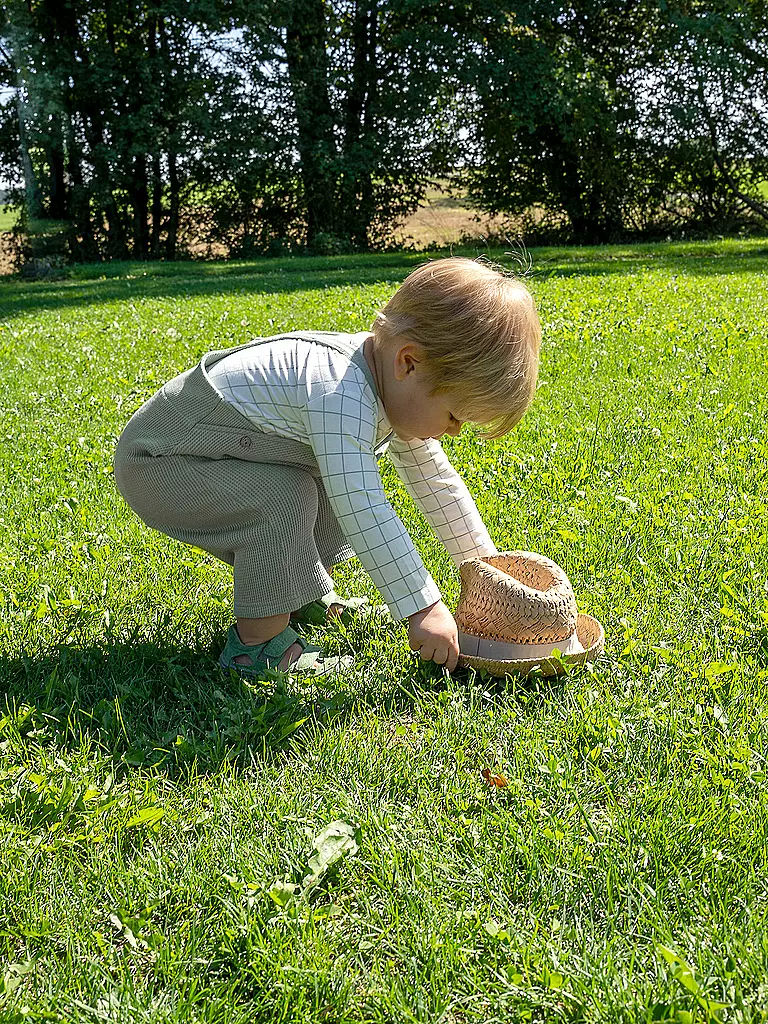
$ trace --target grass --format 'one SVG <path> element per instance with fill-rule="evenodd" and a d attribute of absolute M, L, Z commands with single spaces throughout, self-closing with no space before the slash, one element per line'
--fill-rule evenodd
<path fill-rule="evenodd" d="M 12 230 L 16 223 L 17 219 L 17 215 L 15 211 L 11 211 L 6 209 L 0 205 L 0 232 L 8 232 Z"/>
<path fill-rule="evenodd" d="M 329 684 L 241 684 L 219 677 L 214 662 L 231 615 L 228 569 L 143 527 L 117 496 L 110 473 L 114 442 L 128 417 L 162 382 L 212 348 L 291 328 L 362 329 L 419 257 L 404 255 L 230 264 L 81 268 L 63 282 L 2 282 L 2 594 L 0 674 L 0 1020 L 7 1021 L 422 1023 L 593 1021 L 755 1022 L 768 1020 L 766 709 L 768 705 L 768 541 L 765 336 L 768 254 L 764 241 L 534 251 L 531 284 L 540 305 L 545 334 L 540 389 L 532 410 L 510 438 L 488 443 L 468 429 L 446 446 L 474 494 L 498 547 L 540 550 L 566 567 L 581 605 L 607 628 L 607 654 L 592 667 L 555 682 L 442 674 L 413 662 L 401 625 L 328 634 L 329 647 L 355 654 L 355 670 Z M 457 574 L 385 466 L 387 489 L 450 604 L 457 599 Z M 338 573 L 343 593 L 372 593 L 354 562 Z M 482 769 L 502 771 L 509 787 L 489 790 Z"/>

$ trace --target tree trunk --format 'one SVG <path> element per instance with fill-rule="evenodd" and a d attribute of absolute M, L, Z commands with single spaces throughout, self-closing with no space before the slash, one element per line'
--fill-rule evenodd
<path fill-rule="evenodd" d="M 745 206 L 764 220 L 768 220 L 768 205 L 744 193 L 730 172 L 722 156 L 719 145 L 716 125 L 706 100 L 703 83 L 699 80 L 697 88 L 697 94 L 703 115 L 706 122 L 712 148 L 713 159 L 726 184 L 736 198 L 740 200 Z"/>
<path fill-rule="evenodd" d="M 105 138 L 103 120 L 97 106 L 89 100 L 82 102 L 90 159 L 94 169 L 94 183 L 92 187 L 92 193 L 102 211 L 106 222 L 107 254 L 110 258 L 127 259 L 129 254 L 125 228 L 111 185 L 111 171 L 108 160 L 104 154 Z"/>
<path fill-rule="evenodd" d="M 81 230 L 92 234 L 90 206 L 90 197 L 94 199 L 99 219 L 106 221 L 107 255 L 119 259 L 126 258 L 128 254 L 124 225 L 111 185 L 111 170 L 105 154 L 105 133 L 99 95 L 95 95 L 90 79 L 91 65 L 88 47 L 82 40 L 72 5 L 68 3 L 55 3 L 52 8 L 60 37 L 66 42 L 74 59 L 72 64 L 73 92 L 70 111 L 80 110 L 89 152 L 89 160 L 93 168 L 93 180 L 87 190 L 90 195 L 84 195 L 82 205 Z M 78 166 L 78 175 L 81 185 L 83 180 L 79 170 L 80 155 L 72 162 Z"/>
<path fill-rule="evenodd" d="M 133 157 L 132 167 L 131 190 L 131 203 L 133 211 L 133 253 L 135 258 L 144 259 L 148 256 L 149 242 L 148 217 L 149 201 L 149 192 L 147 176 L 147 162 L 145 154 L 138 154 Z"/>
<path fill-rule="evenodd" d="M 154 259 L 160 257 L 160 236 L 163 213 L 162 197 L 163 191 L 160 154 L 156 151 L 152 156 L 152 217 L 150 247 L 150 257 Z"/>
<path fill-rule="evenodd" d="M 43 213 L 43 196 L 32 160 L 29 143 L 28 128 L 30 121 L 30 108 L 22 70 L 27 64 L 23 44 L 23 29 L 12 17 L 10 8 L 0 8 L 0 28 L 9 48 L 7 53 L 3 48 L 3 54 L 7 61 L 14 89 L 14 102 L 19 134 L 19 148 L 24 186 L 24 199 L 23 214 L 29 220 L 41 219 Z"/>
<path fill-rule="evenodd" d="M 91 215 L 89 190 L 84 183 L 82 171 L 82 155 L 78 146 L 70 117 L 65 124 L 65 146 L 67 154 L 67 174 L 69 181 L 69 192 L 68 196 L 69 212 L 73 225 L 73 237 L 71 243 L 73 257 L 83 262 L 98 259 L 98 247 L 95 240 Z"/>
<path fill-rule="evenodd" d="M 334 137 L 334 116 L 329 94 L 326 49 L 326 26 L 323 0 L 290 0 L 286 7 L 286 28 L 285 45 L 287 64 L 298 124 L 298 143 L 307 219 L 307 240 L 310 246 L 320 233 L 336 234 L 339 228 L 335 192 L 336 170 L 336 149 Z"/>
<path fill-rule="evenodd" d="M 162 197 L 163 192 L 161 159 L 157 131 L 153 140 L 151 158 L 151 191 L 152 195 L 151 234 L 149 241 L 149 257 L 155 259 L 160 256 L 160 234 L 163 214 Z M 158 56 L 158 34 L 162 34 L 164 30 L 162 19 L 155 16 L 150 20 L 148 39 L 148 56 L 150 61 L 156 65 Z"/>
<path fill-rule="evenodd" d="M 52 144 L 47 151 L 47 158 L 50 170 L 50 188 L 48 210 L 48 216 L 54 220 L 66 220 L 68 212 L 67 193 L 65 178 L 65 156 L 63 138 L 60 126 L 57 126 L 56 133 L 51 140 Z"/>
<path fill-rule="evenodd" d="M 146 259 L 149 251 L 149 195 L 147 146 L 147 133 L 143 128 L 146 123 L 154 121 L 156 111 L 149 109 L 146 100 L 144 77 L 138 73 L 132 82 L 127 95 L 127 108 L 130 115 L 129 122 L 135 129 L 126 132 L 127 158 L 130 163 L 129 199 L 132 210 L 133 234 L 133 254 L 135 258 Z M 146 32 L 147 60 L 154 63 L 153 45 L 155 34 L 155 17 L 149 16 L 145 25 L 137 24 L 131 33 L 130 42 L 131 52 L 143 55 L 145 47 L 144 28 Z M 142 129 L 136 130 L 136 125 L 141 125 Z"/>
<path fill-rule="evenodd" d="M 4 27 L 7 34 L 10 52 L 7 56 L 15 79 L 14 99 L 19 133 L 19 147 L 24 185 L 24 214 L 27 219 L 41 219 L 43 212 L 42 193 L 32 161 L 29 146 L 27 127 L 29 117 L 28 104 L 25 98 L 25 86 L 21 70 L 25 63 L 22 50 L 13 30 L 13 23 L 9 21 Z"/>
<path fill-rule="evenodd" d="M 167 233 L 165 245 L 165 258 L 169 260 L 175 260 L 177 255 L 180 207 L 180 185 L 178 171 L 178 157 L 176 147 L 177 143 L 172 138 L 168 145 L 167 163 L 168 167 L 168 210 Z M 170 73 L 171 59 L 168 36 L 164 19 L 160 18 L 157 23 L 157 36 L 163 59 L 164 68 Z M 161 195 L 159 178 L 157 178 L 158 189 L 153 194 L 153 200 L 154 208 L 160 209 Z M 159 175 L 159 156 L 157 168 Z M 158 233 L 160 216 L 158 219 Z"/>
<path fill-rule="evenodd" d="M 55 81 L 61 91 L 52 104 L 50 96 L 45 102 L 45 120 L 47 124 L 43 146 L 48 170 L 49 189 L 48 194 L 47 215 L 50 219 L 60 221 L 68 219 L 68 199 L 65 175 L 66 160 L 64 130 L 64 114 L 69 75 L 67 61 L 61 42 L 60 20 L 73 17 L 71 10 L 62 11 L 63 4 L 58 0 L 42 0 L 35 11 L 30 3 L 27 8 L 38 30 L 37 38 L 40 58 L 51 83 Z"/>
<path fill-rule="evenodd" d="M 376 102 L 379 82 L 377 65 L 378 19 L 377 0 L 372 0 L 370 9 L 367 40 L 368 45 L 367 64 L 367 90 L 363 113 L 363 135 L 369 162 L 362 180 L 361 193 L 361 207 L 365 214 L 365 232 L 363 238 L 367 244 L 368 230 L 376 212 L 373 191 L 373 179 L 372 175 L 373 157 L 375 146 L 376 126 L 374 114 L 374 106 Z"/>
<path fill-rule="evenodd" d="M 173 261 L 176 257 L 178 237 L 180 198 L 180 190 L 177 165 L 177 155 L 173 151 L 168 154 L 169 186 L 170 191 L 169 206 L 168 231 L 166 242 L 166 258 Z"/>
<path fill-rule="evenodd" d="M 27 121 L 27 109 L 26 104 L 22 97 L 23 85 L 19 76 L 16 91 L 16 107 L 19 131 L 20 149 L 24 181 L 24 187 L 25 201 L 24 206 L 26 217 L 33 220 L 41 218 L 43 213 L 42 202 L 42 194 L 37 181 L 28 146 L 26 125 Z"/>
<path fill-rule="evenodd" d="M 366 248 L 369 240 L 368 231 L 375 212 L 373 208 L 371 168 L 375 146 L 371 109 L 378 81 L 376 62 L 377 8 L 376 0 L 358 0 L 355 7 L 352 35 L 353 53 L 352 76 L 347 96 L 345 123 L 343 189 L 342 213 L 345 221 L 345 232 L 357 247 Z"/>

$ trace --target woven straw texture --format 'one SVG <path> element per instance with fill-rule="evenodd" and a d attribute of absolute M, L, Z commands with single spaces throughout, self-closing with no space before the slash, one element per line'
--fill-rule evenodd
<path fill-rule="evenodd" d="M 494 640 L 540 644 L 567 639 L 576 628 L 577 606 L 572 588 L 563 570 L 553 561 L 535 553 L 513 551 L 464 561 L 460 566 L 461 592 L 456 614 L 458 629 L 470 634 Z"/>
<path fill-rule="evenodd" d="M 534 552 L 509 551 L 486 557 L 466 560 L 460 566 L 461 592 L 455 618 L 459 630 L 470 635 L 505 642 L 538 644 L 564 642 L 575 632 L 585 651 L 557 660 L 545 657 L 500 661 L 460 654 L 459 665 L 484 670 L 493 675 L 503 676 L 513 672 L 525 675 L 536 669 L 546 676 L 562 674 L 565 665 L 577 665 L 593 659 L 603 652 L 605 637 L 602 625 L 591 616 L 578 613 L 574 593 L 565 572 L 554 562 Z"/>
<path fill-rule="evenodd" d="M 577 616 L 576 633 L 585 650 L 580 653 L 566 656 L 560 661 L 549 658 L 512 661 L 495 661 L 463 655 L 459 656 L 459 665 L 485 671 L 494 676 L 505 676 L 515 672 L 525 676 L 537 668 L 545 676 L 561 675 L 565 671 L 564 664 L 570 666 L 583 664 L 596 658 L 603 652 L 605 639 L 602 625 L 591 616 L 581 613 Z"/>

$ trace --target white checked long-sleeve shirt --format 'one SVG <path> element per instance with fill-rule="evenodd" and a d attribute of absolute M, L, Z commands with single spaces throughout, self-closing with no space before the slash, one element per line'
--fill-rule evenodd
<path fill-rule="evenodd" d="M 427 571 L 409 535 L 385 495 L 376 458 L 386 449 L 405 487 L 457 565 L 467 558 L 496 552 L 467 487 L 451 465 L 437 439 L 404 441 L 393 435 L 381 401 L 360 365 L 345 353 L 297 334 L 237 350 L 215 363 L 208 371 L 209 380 L 223 398 L 261 430 L 292 438 L 312 447 L 331 507 L 347 539 L 396 618 L 404 618 L 440 600 L 440 591 Z M 338 336 L 356 347 L 362 346 L 368 333 Z"/>

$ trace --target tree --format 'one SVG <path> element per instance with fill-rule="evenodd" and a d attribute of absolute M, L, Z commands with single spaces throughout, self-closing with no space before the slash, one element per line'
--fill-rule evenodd
<path fill-rule="evenodd" d="M 12 89 L 12 99 L 7 105 L 7 114 L 5 120 L 9 127 L 5 134 L 6 140 L 5 163 L 9 173 L 19 169 L 23 185 L 21 203 L 27 217 L 38 218 L 42 215 L 42 193 L 32 158 L 29 136 L 32 113 L 29 108 L 23 70 L 25 65 L 24 54 L 27 42 L 26 26 L 12 18 L 8 4 L 0 7 L 0 55 L 4 84 Z"/>
<path fill-rule="evenodd" d="M 521 213 L 536 205 L 565 214 L 572 239 L 579 242 L 607 241 L 620 235 L 624 227 L 624 213 L 637 145 L 636 87 L 641 48 L 655 24 L 645 4 L 578 0 L 569 7 L 541 0 L 533 4 L 473 4 L 475 48 L 469 48 L 464 73 L 474 96 L 468 129 L 473 142 L 473 158 L 466 177 L 472 197 L 481 208 L 494 212 Z"/>
<path fill-rule="evenodd" d="M 293 0 L 282 6 L 281 12 L 284 23 L 284 49 L 296 120 L 298 148 L 307 222 L 307 241 L 311 246 L 320 234 L 339 234 L 338 213 L 335 194 L 337 153 L 334 135 L 335 119 L 330 98 L 327 49 L 328 41 L 324 0 Z"/>
<path fill-rule="evenodd" d="M 570 239 L 580 242 L 601 242 L 622 237 L 628 231 L 664 231 L 696 226 L 706 230 L 734 227 L 750 216 L 766 216 L 758 185 L 767 175 L 768 99 L 766 80 L 768 27 L 764 0 L 673 0 L 669 3 L 579 0 L 565 8 L 545 0 L 514 5 L 468 0 L 464 74 L 473 102 L 467 105 L 467 134 L 473 143 L 466 175 L 471 196 L 480 208 L 499 213 L 523 214 L 535 207 L 563 216 Z"/>
<path fill-rule="evenodd" d="M 33 211 L 27 186 L 27 210 L 69 224 L 70 251 L 77 258 L 175 256 L 179 242 L 184 194 L 194 192 L 194 172 L 198 170 L 207 143 L 217 135 L 234 81 L 215 64 L 215 38 L 223 18 L 214 0 L 117 0 L 103 6 L 92 0 L 9 0 L 1 6 L 8 54 L 18 72 L 15 88 L 22 161 L 27 179 L 34 178 L 39 207 Z"/>
<path fill-rule="evenodd" d="M 761 192 L 761 183 L 768 178 L 768 11 L 761 0 L 719 0 L 705 5 L 697 0 L 685 0 L 670 4 L 652 59 L 655 86 L 652 100 L 647 101 L 645 115 L 656 136 L 665 138 L 668 162 L 674 167 L 680 199 L 689 205 L 694 218 L 706 228 L 727 227 L 752 215 L 768 222 L 768 206 Z"/>
<path fill-rule="evenodd" d="M 382 245 L 395 223 L 419 205 L 431 173 L 446 167 L 446 132 L 441 113 L 452 100 L 450 68 L 457 33 L 442 21 L 441 4 L 430 0 L 113 0 L 105 7 L 92 0 L 6 0 L 19 39 L 17 64 L 24 76 L 15 94 L 29 113 L 20 123 L 34 137 L 28 148 L 44 214 L 70 226 L 70 246 L 75 257 L 174 257 L 185 221 L 195 213 L 208 223 L 209 238 L 240 254 L 303 243 L 320 252 Z"/>
<path fill-rule="evenodd" d="M 365 248 L 383 243 L 395 223 L 419 205 L 431 173 L 441 166 L 443 136 L 434 112 L 446 87 L 439 60 L 444 33 L 439 3 L 408 0 L 290 0 L 265 0 L 261 4 L 247 3 L 239 10 L 254 92 L 258 93 L 267 134 L 280 137 L 285 160 L 280 169 L 282 185 L 289 188 L 304 222 L 303 238 L 313 249 Z"/>

